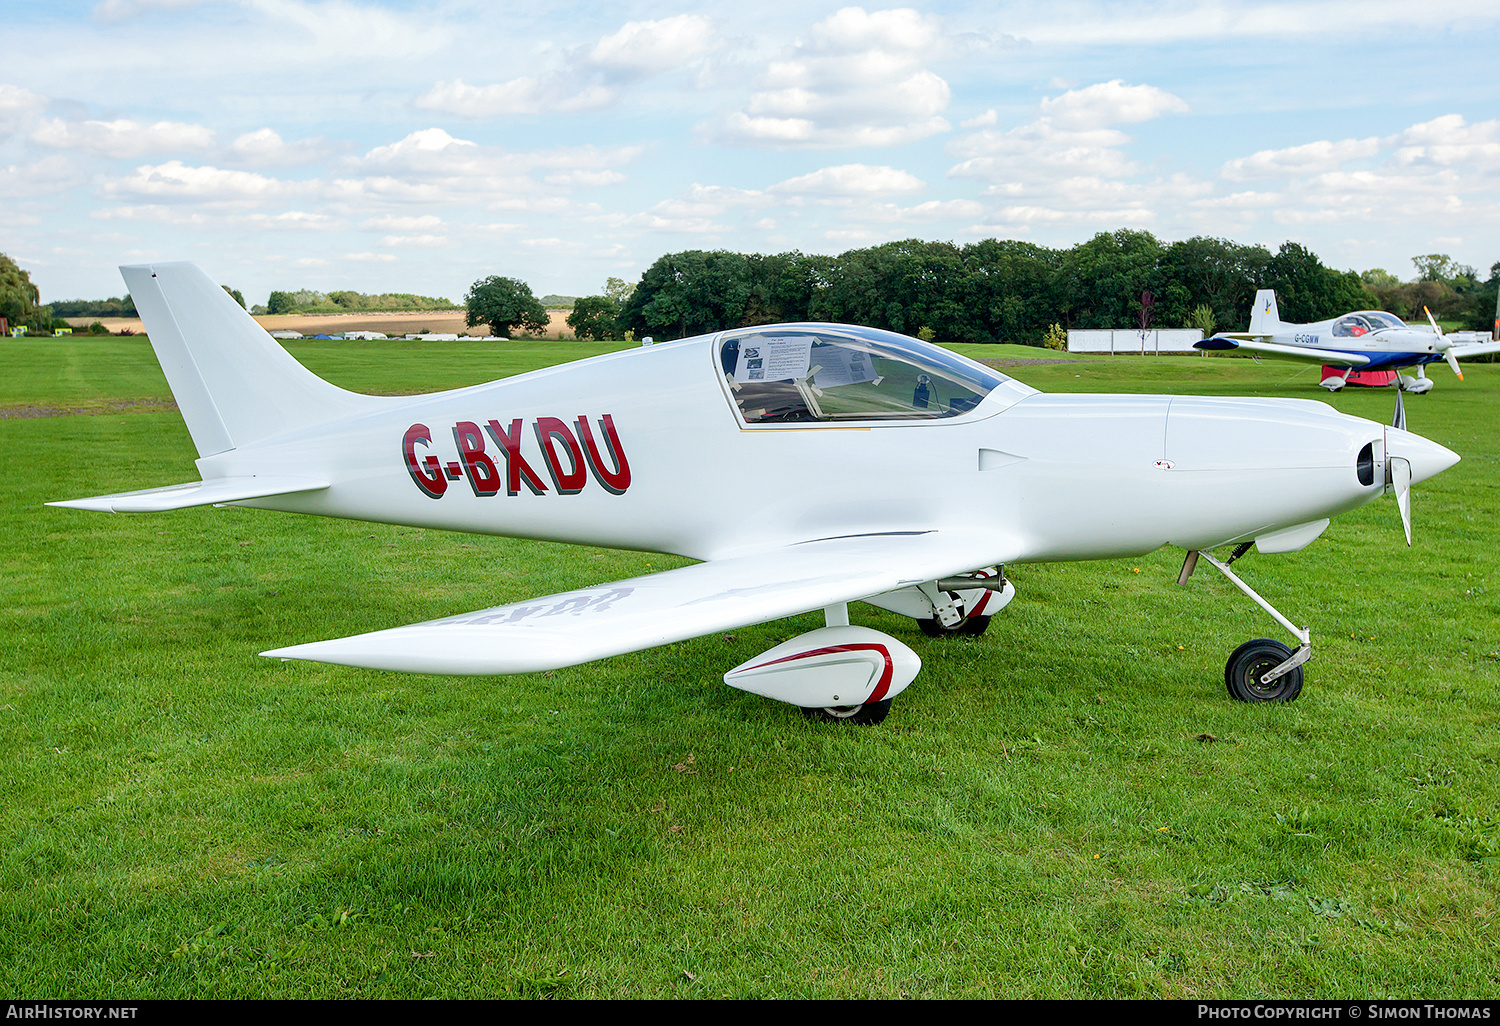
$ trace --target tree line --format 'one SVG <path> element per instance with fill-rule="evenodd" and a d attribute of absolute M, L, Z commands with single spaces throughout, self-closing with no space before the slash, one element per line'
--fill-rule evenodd
<path fill-rule="evenodd" d="M 1198 327 L 1204 330 L 1245 330 L 1256 290 L 1274 288 L 1283 320 L 1313 322 L 1358 309 L 1381 308 L 1421 321 L 1424 303 L 1438 316 L 1481 330 L 1490 327 L 1500 275 L 1498 262 L 1487 279 L 1439 254 L 1415 258 L 1419 280 L 1406 284 L 1380 268 L 1362 274 L 1331 269 L 1303 245 L 1287 241 L 1274 254 L 1264 247 L 1203 236 L 1164 245 L 1147 231 L 1121 229 L 1063 250 L 1020 241 L 991 239 L 969 244 L 905 240 L 829 256 L 791 252 L 771 255 L 695 250 L 663 255 L 643 273 L 637 285 L 578 300 L 568 322 L 581 337 L 681 337 L 730 328 L 777 322 L 832 321 L 863 324 L 945 342 L 1015 342 L 1041 345 L 1051 328 L 1110 328 L 1137 325 L 1144 293 L 1151 293 L 1152 327 Z"/>
<path fill-rule="evenodd" d="M 275 315 L 286 314 L 330 314 L 375 311 L 403 311 L 454 310 L 460 308 L 448 299 L 401 293 L 366 294 L 345 290 L 326 293 L 314 290 L 303 289 L 295 292 L 271 291 L 264 309 L 258 308 L 252 312 Z"/>

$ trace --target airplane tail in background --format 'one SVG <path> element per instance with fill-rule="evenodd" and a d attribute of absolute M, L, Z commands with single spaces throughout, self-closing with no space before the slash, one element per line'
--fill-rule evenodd
<path fill-rule="evenodd" d="M 1252 334 L 1271 334 L 1282 325 L 1275 296 L 1274 290 L 1261 290 L 1257 292 L 1253 305 L 1248 331 Z"/>
<path fill-rule="evenodd" d="M 388 401 L 347 391 L 316 377 L 281 347 L 226 291 L 193 263 L 163 263 L 119 268 L 200 456 L 206 457 L 291 430 L 382 406 Z"/>

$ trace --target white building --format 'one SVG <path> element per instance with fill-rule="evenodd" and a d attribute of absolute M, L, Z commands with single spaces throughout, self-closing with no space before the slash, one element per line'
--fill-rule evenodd
<path fill-rule="evenodd" d="M 1142 354 L 1194 352 L 1194 343 L 1203 339 L 1201 329 L 1148 329 L 1144 332 L 1137 328 L 1118 328 L 1116 329 L 1069 330 L 1067 348 L 1069 352 L 1087 353 Z"/>

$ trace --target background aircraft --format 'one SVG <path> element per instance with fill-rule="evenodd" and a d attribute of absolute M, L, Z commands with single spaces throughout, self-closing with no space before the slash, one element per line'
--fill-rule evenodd
<path fill-rule="evenodd" d="M 1428 312 L 1431 329 L 1410 326 L 1394 315 L 1383 311 L 1359 311 L 1312 324 L 1290 324 L 1280 320 L 1274 290 L 1260 290 L 1256 296 L 1247 333 L 1222 332 L 1195 345 L 1202 350 L 1242 350 L 1316 362 L 1325 365 L 1321 385 L 1334 393 L 1344 387 L 1353 373 L 1417 368 L 1417 376 L 1397 375 L 1399 389 L 1420 394 L 1430 390 L 1433 382 L 1425 376 L 1424 365 L 1445 360 L 1462 381 L 1458 360 L 1500 351 L 1500 343 L 1449 339 Z"/>
<path fill-rule="evenodd" d="M 801 707 L 814 717 L 877 723 L 920 668 L 920 657 L 896 637 L 849 623 L 848 602 L 864 600 L 924 621 L 928 632 L 978 632 L 1014 594 L 1003 564 L 1139 556 L 1169 544 L 1188 550 L 1180 584 L 1203 557 L 1298 637 L 1297 651 L 1269 638 L 1246 642 L 1229 657 L 1224 676 L 1231 695 L 1242 701 L 1289 701 L 1298 695 L 1311 640 L 1229 569 L 1252 545 L 1264 553 L 1296 551 L 1320 536 L 1332 516 L 1394 491 L 1409 534 L 1409 487 L 1458 461 L 1440 444 L 1303 400 L 1046 394 L 938 347 L 882 330 L 831 324 L 770 325 L 732 330 L 612 354 L 458 390 L 419 396 L 379 397 L 346 392 L 308 372 L 192 263 L 121 268 L 199 454 L 199 482 L 53 504 L 103 511 L 160 511 L 213 503 L 671 553 L 703 561 L 684 568 L 372 633 L 275 649 L 265 655 L 418 673 L 503 674 L 553 669 L 821 608 L 827 623 L 725 673 L 727 684 Z M 1226 562 L 1206 550 L 1236 545 Z"/>

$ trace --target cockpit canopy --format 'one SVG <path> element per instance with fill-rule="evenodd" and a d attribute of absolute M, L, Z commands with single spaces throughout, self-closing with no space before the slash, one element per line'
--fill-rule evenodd
<path fill-rule="evenodd" d="M 725 333 L 720 340 L 720 363 L 734 401 L 746 425 L 861 420 L 922 420 L 955 417 L 972 410 L 995 388 L 1010 378 L 933 345 L 887 331 L 861 327 L 806 324 L 742 329 Z"/>
<path fill-rule="evenodd" d="M 1392 314 L 1382 311 L 1359 311 L 1341 317 L 1334 321 L 1332 331 L 1333 337 L 1356 337 L 1380 330 L 1391 328 L 1405 328 L 1405 324 L 1401 319 Z"/>

